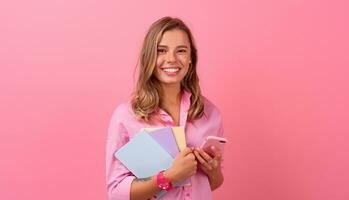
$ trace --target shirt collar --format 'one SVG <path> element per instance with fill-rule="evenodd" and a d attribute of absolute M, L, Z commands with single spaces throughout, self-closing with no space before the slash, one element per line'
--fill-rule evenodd
<path fill-rule="evenodd" d="M 190 99 L 191 95 L 192 94 L 188 91 L 184 89 L 181 97 L 180 110 L 180 126 L 185 126 L 185 124 L 187 120 L 188 111 L 190 107 L 191 103 Z M 166 122 L 173 122 L 173 120 L 171 116 L 166 112 L 163 109 L 159 108 L 158 111 L 158 113 L 162 120 Z"/>

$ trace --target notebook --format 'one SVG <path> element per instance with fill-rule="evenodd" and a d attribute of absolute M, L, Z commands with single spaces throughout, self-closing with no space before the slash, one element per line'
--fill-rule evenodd
<path fill-rule="evenodd" d="M 184 150 L 187 146 L 185 135 L 185 131 L 183 126 L 179 126 L 175 127 L 172 127 L 172 130 L 174 135 L 176 139 L 176 141 L 180 151 Z"/>
<path fill-rule="evenodd" d="M 167 127 L 159 129 L 149 132 L 149 135 L 161 145 L 173 158 L 175 158 L 179 152 L 179 151 L 176 140 L 173 133 L 171 128 Z"/>
<path fill-rule="evenodd" d="M 171 127 L 176 140 L 176 142 L 180 151 L 184 150 L 185 149 L 187 145 L 186 146 L 186 141 L 184 127 L 182 126 L 179 126 L 175 127 Z M 150 132 L 161 129 L 163 128 L 145 128 L 143 129 L 149 132 Z"/>
<path fill-rule="evenodd" d="M 167 169 L 171 166 L 174 159 L 168 152 L 145 131 L 141 131 L 141 132 L 137 134 L 126 144 L 122 147 L 114 154 L 116 158 L 120 160 L 123 164 L 127 168 L 138 178 L 145 178 L 150 177 L 155 175 L 159 172 Z"/>
<path fill-rule="evenodd" d="M 168 128 L 170 127 L 165 127 L 163 128 L 144 128 L 143 130 L 147 131 L 161 146 L 171 154 L 173 158 L 179 153 L 178 150 L 179 146 L 181 146 L 182 150 L 186 147 L 186 143 L 184 131 L 184 127 L 174 127 Z M 187 179 L 180 182 L 175 183 L 174 186 L 176 187 L 185 185 L 186 186 L 192 185 L 190 179 Z"/>

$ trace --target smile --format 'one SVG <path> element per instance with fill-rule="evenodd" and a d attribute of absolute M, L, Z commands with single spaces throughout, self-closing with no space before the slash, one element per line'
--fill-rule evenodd
<path fill-rule="evenodd" d="M 172 73 L 180 71 L 179 70 L 179 68 L 163 68 L 162 70 L 166 72 Z"/>

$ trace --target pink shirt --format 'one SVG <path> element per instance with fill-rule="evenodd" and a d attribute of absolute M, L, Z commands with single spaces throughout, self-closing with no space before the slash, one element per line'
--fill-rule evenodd
<path fill-rule="evenodd" d="M 163 126 L 170 127 L 175 125 L 171 117 L 164 111 L 160 109 L 159 114 L 166 124 L 157 125 L 157 126 L 148 124 L 138 120 L 134 117 L 130 102 L 119 105 L 115 110 L 111 120 L 107 138 L 106 153 L 106 163 L 107 187 L 108 195 L 110 200 L 130 200 L 130 190 L 131 184 L 135 177 L 119 160 L 114 157 L 114 153 L 121 147 L 129 141 L 135 134 L 139 132 L 141 128 L 150 127 L 159 127 Z M 187 122 L 187 116 L 190 105 L 190 99 L 191 93 L 184 91 L 181 101 L 180 112 L 180 126 L 185 126 L 186 139 L 188 147 L 200 147 L 205 137 L 210 135 L 217 136 L 223 136 L 223 131 L 222 122 L 220 113 L 216 107 L 204 97 L 204 111 L 205 115 L 201 118 L 192 123 Z M 177 187 L 170 191 L 160 199 L 169 200 L 181 200 L 185 199 L 200 200 L 208 200 L 212 199 L 212 194 L 207 176 L 199 170 L 191 179 L 191 186 L 185 186 Z"/>

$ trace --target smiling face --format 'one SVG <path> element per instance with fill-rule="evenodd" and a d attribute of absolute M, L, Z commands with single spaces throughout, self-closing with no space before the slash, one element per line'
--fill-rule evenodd
<path fill-rule="evenodd" d="M 157 55 L 156 66 L 154 72 L 155 77 L 158 79 L 162 86 L 166 86 L 170 85 L 175 86 L 180 86 L 181 82 L 187 73 L 189 68 L 191 57 L 191 52 L 189 39 L 186 33 L 179 29 L 174 29 L 164 32 L 162 37 L 157 48 Z"/>

